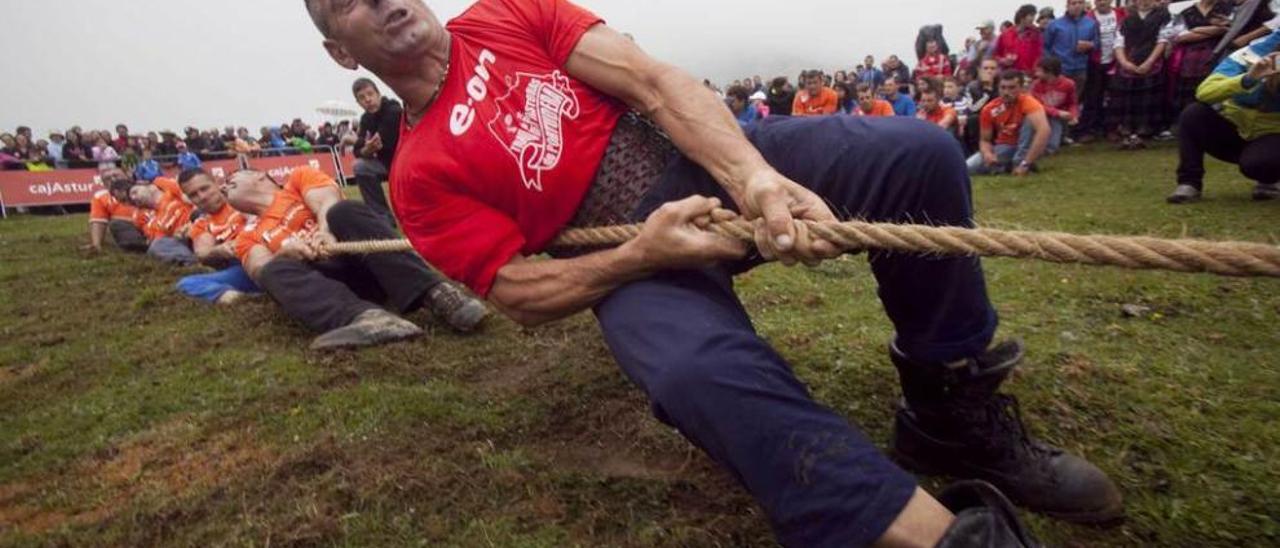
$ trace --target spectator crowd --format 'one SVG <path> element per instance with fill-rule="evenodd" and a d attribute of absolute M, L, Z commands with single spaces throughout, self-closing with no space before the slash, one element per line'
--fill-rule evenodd
<path fill-rule="evenodd" d="M 1145 148 L 1150 140 L 1176 140 L 1183 111 L 1208 100 L 1196 93 L 1210 79 L 1219 60 L 1215 50 L 1234 24 L 1241 28 L 1224 50 L 1230 53 L 1264 41 L 1280 27 L 1277 2 L 1238 0 L 1201 0 L 1179 3 L 1172 12 L 1169 0 L 1066 0 L 1061 15 L 1051 6 L 1024 5 L 998 27 L 993 20 L 981 21 L 959 51 L 952 51 L 937 25 L 922 27 L 916 42 L 914 70 L 893 54 L 880 63 L 870 54 L 853 69 L 804 70 L 793 83 L 783 75 L 766 81 L 758 75 L 731 82 L 723 91 L 708 79 L 704 84 L 722 95 L 739 122 L 748 124 L 769 116 L 909 116 L 932 122 L 955 136 L 970 157 L 970 170 L 975 173 L 1011 173 L 1022 175 L 1035 171 L 1036 161 L 1068 144 L 1106 139 L 1127 150 Z M 1258 180 L 1257 199 L 1280 197 L 1280 190 L 1267 172 Z M 1215 110 L 1230 111 L 1230 91 L 1216 93 Z M 1185 189 L 1169 198 L 1174 204 L 1200 197 L 1199 193 Z M 1195 175 L 1179 174 L 1179 178 L 1199 189 Z M 1264 92 L 1259 101 L 1274 100 L 1274 91 Z M 1274 110 L 1252 107 L 1274 120 Z"/>
<path fill-rule="evenodd" d="M 118 124 L 113 130 L 84 130 L 78 125 L 64 131 L 51 131 L 46 138 L 36 138 L 30 127 L 20 126 L 12 133 L 0 133 L 0 170 L 46 171 L 65 168 L 101 168 L 120 166 L 147 181 L 154 180 L 161 172 L 161 166 L 176 166 L 182 169 L 200 168 L 202 161 L 239 155 L 276 154 L 291 152 L 311 153 L 315 147 L 330 147 L 341 152 L 349 152 L 358 142 L 357 129 L 350 121 L 329 122 L 313 127 L 297 118 L 290 123 L 261 127 L 256 137 L 245 127 L 227 126 L 221 130 L 214 128 L 202 131 L 194 127 L 186 127 L 181 135 L 169 130 L 135 133 L 125 124 Z"/>

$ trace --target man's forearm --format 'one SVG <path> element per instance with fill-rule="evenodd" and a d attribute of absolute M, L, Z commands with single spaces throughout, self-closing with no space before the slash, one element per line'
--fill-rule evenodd
<path fill-rule="evenodd" d="M 107 229 L 107 223 L 101 222 L 90 222 L 90 245 L 95 249 L 100 249 Z"/>
<path fill-rule="evenodd" d="M 624 245 L 620 247 L 574 258 L 531 261 L 522 259 L 513 260 L 499 270 L 488 299 L 505 315 L 524 326 L 534 326 L 564 318 L 590 308 L 615 289 L 623 284 L 649 276 L 651 272 L 632 245 Z"/>
<path fill-rule="evenodd" d="M 1042 156 L 1046 149 L 1050 137 L 1051 131 L 1046 121 L 1043 128 L 1037 126 L 1031 147 L 1023 161 L 1029 164 L 1035 164 L 1038 159 Z"/>

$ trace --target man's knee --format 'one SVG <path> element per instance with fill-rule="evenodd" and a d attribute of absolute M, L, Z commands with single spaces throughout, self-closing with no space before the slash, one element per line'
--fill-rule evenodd
<path fill-rule="evenodd" d="M 763 341 L 748 331 L 721 333 L 699 345 L 695 351 L 665 362 L 663 371 L 649 382 L 648 392 L 655 409 L 663 420 L 671 421 L 672 415 L 704 406 L 717 406 L 721 395 L 739 385 L 758 384 L 759 379 L 737 383 L 735 379 L 766 376 L 766 371 L 773 366 L 786 370 L 785 365 L 773 362 L 782 360 Z"/>
<path fill-rule="evenodd" d="M 368 206 L 361 202 L 350 200 L 343 200 L 330 208 L 327 214 L 327 219 L 330 227 L 347 226 L 351 223 L 358 222 L 362 219 L 367 219 L 372 217 L 372 213 Z"/>
<path fill-rule="evenodd" d="M 1240 157 L 1239 169 L 1242 175 L 1253 181 L 1264 184 L 1280 183 L 1280 155 L 1271 151 L 1257 150 L 1247 150 Z M 1252 147 L 1259 147 L 1255 143 Z"/>
<path fill-rule="evenodd" d="M 1183 129 L 1181 137 L 1185 138 L 1189 135 L 1195 133 L 1186 131 L 1186 129 L 1202 126 L 1214 117 L 1220 116 L 1211 106 L 1195 101 L 1184 108 L 1180 116 L 1179 127 Z"/>

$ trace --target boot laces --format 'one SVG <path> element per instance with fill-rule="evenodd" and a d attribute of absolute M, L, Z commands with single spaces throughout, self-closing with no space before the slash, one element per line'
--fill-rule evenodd
<path fill-rule="evenodd" d="M 1005 459 L 1022 461 L 1027 460 L 1047 466 L 1052 458 L 1063 451 L 1042 443 L 1031 437 L 1027 431 L 1021 414 L 1019 401 L 1013 396 L 1002 394 L 995 394 L 983 409 L 990 430 L 986 439 L 994 453 Z"/>

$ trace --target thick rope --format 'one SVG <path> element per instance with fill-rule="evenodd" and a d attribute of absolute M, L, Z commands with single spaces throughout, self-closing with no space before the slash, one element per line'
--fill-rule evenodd
<path fill-rule="evenodd" d="M 848 251 L 879 250 L 921 254 L 1022 258 L 1059 263 L 1118 266 L 1123 268 L 1212 273 L 1225 276 L 1280 277 L 1280 246 L 1243 242 L 1219 242 L 1189 239 L 1169 239 L 1024 231 L 879 223 L 856 221 L 823 223 L 804 221 L 811 233 Z M 616 246 L 637 237 L 642 225 L 620 225 L 606 227 L 566 230 L 550 246 L 555 249 Z M 331 245 L 327 250 L 333 254 L 366 254 L 411 251 L 412 247 L 407 240 L 347 242 Z M 738 219 L 710 225 L 709 230 L 728 237 L 749 242 L 755 241 L 750 221 Z"/>

